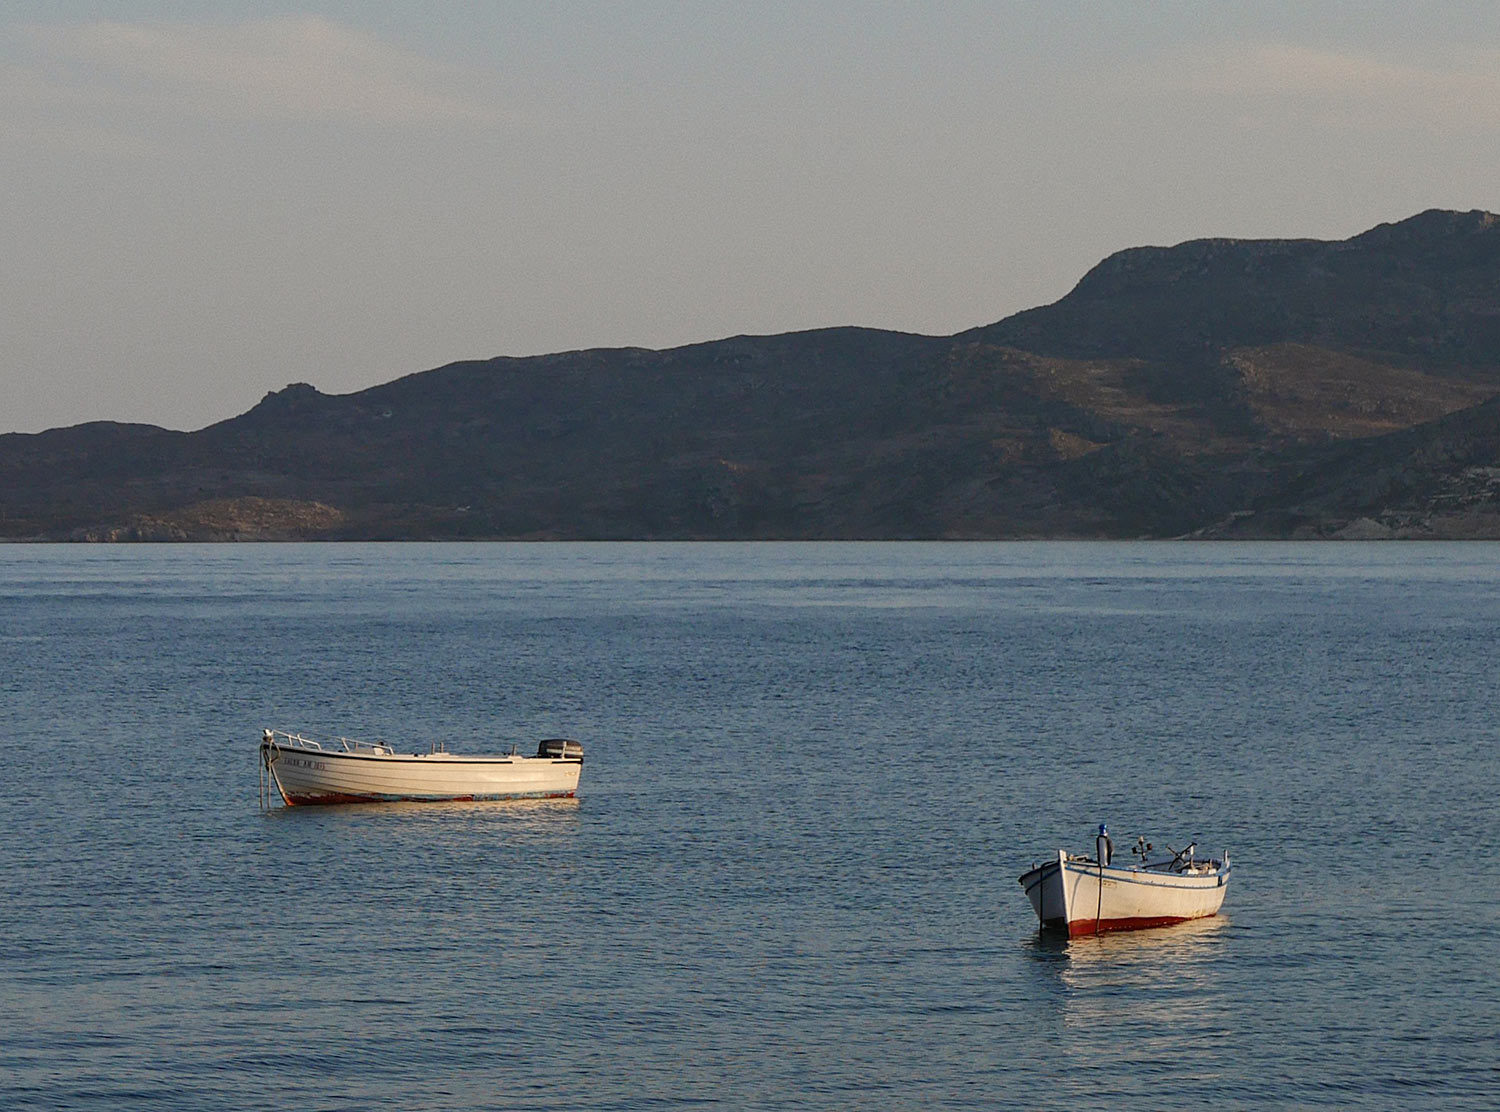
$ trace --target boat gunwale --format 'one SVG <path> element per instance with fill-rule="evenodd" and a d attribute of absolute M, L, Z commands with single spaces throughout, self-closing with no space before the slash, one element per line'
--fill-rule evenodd
<path fill-rule="evenodd" d="M 1196 873 L 1164 871 L 1160 868 L 1107 865 L 1101 869 L 1098 863 L 1074 859 L 1062 863 L 1061 867 L 1079 874 L 1096 878 L 1113 879 L 1131 883 L 1153 884 L 1153 878 L 1181 883 L 1154 886 L 1176 887 L 1184 885 L 1193 886 L 1230 874 L 1231 866 L 1215 860 L 1216 867 L 1210 871 Z"/>
<path fill-rule="evenodd" d="M 1223 886 L 1232 871 L 1232 866 L 1215 860 L 1217 867 L 1211 871 L 1196 874 L 1167 872 L 1148 867 L 1107 865 L 1101 869 L 1097 862 L 1076 857 L 1040 864 L 1022 874 L 1018 879 L 1027 895 L 1038 885 L 1046 881 L 1050 870 L 1067 871 L 1094 879 L 1103 879 L 1149 887 L 1174 888 L 1203 888 Z"/>
<path fill-rule="evenodd" d="M 508 764 L 537 761 L 553 764 L 583 764 L 582 758 L 553 758 L 515 754 L 462 756 L 444 753 L 369 753 L 313 748 L 262 741 L 261 750 L 273 749 L 279 754 L 309 755 L 321 758 L 349 759 L 390 763 L 433 763 L 443 765 L 466 764 Z"/>

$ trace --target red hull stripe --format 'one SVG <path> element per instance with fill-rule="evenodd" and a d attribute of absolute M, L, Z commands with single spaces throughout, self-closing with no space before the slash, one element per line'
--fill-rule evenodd
<path fill-rule="evenodd" d="M 1167 916 L 1163 917 L 1132 917 L 1097 920 L 1090 919 L 1074 920 L 1068 924 L 1069 938 L 1076 938 L 1100 933 L 1152 928 L 1172 925 L 1207 916 Z"/>
<path fill-rule="evenodd" d="M 472 795 L 438 797 L 390 796 L 372 795 L 366 796 L 332 793 L 309 794 L 289 793 L 284 796 L 284 801 L 288 806 L 388 802 L 476 802 L 476 797 Z M 575 797 L 575 791 L 551 792 L 486 796 L 477 797 L 483 801 L 495 801 L 544 798 L 550 799 Z"/>

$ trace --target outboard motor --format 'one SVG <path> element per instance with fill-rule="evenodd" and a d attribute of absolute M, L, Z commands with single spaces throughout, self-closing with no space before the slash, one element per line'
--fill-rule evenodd
<path fill-rule="evenodd" d="M 540 758 L 565 759 L 575 759 L 582 763 L 583 757 L 583 747 L 579 741 L 568 739 L 543 739 L 539 744 L 536 756 Z"/>

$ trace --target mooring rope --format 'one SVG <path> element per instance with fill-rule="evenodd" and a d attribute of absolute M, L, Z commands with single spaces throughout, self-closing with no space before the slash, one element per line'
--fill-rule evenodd
<path fill-rule="evenodd" d="M 274 766 L 279 755 L 279 751 L 273 742 L 264 747 L 263 752 L 265 768 L 269 775 L 271 781 L 284 804 L 288 803 L 287 797 Z M 269 790 L 267 796 L 267 805 L 269 808 Z"/>
<path fill-rule="evenodd" d="M 1099 935 L 1101 928 L 1102 911 L 1103 861 L 1101 852 L 1100 856 L 1098 872 L 1098 896 L 1096 906 L 1095 928 L 1094 933 Z"/>

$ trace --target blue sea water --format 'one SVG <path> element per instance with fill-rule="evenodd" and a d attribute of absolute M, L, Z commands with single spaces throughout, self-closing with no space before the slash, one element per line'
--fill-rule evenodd
<path fill-rule="evenodd" d="M 1500 791 L 1496 699 L 1500 684 L 1500 545 L 1074 544 L 0 546 L 0 798 L 10 854 L 0 877 L 0 1108 L 427 1109 L 1500 1107 Z M 255 744 L 264 726 L 484 750 L 549 735 L 581 738 L 588 756 L 577 801 L 259 809 Z M 1229 847 L 1236 866 L 1224 915 L 1196 925 L 1071 942 L 1041 936 L 1015 877 L 1056 848 L 1087 849 L 1101 820 L 1124 846 L 1137 835 Z"/>

